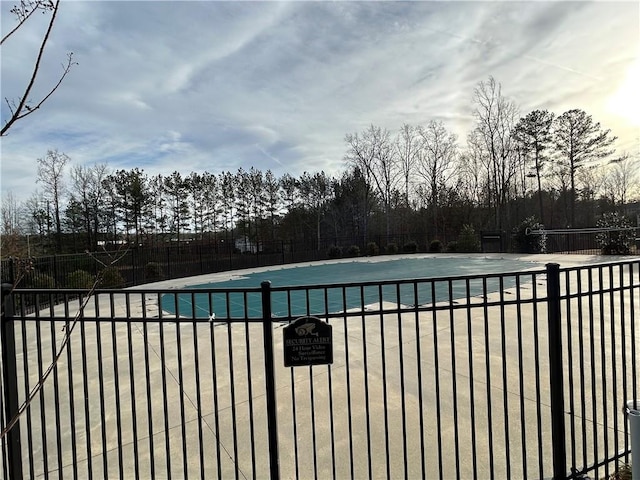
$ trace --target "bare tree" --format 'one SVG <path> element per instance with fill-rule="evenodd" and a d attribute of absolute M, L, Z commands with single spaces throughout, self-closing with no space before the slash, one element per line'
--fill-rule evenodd
<path fill-rule="evenodd" d="M 610 193 L 613 203 L 621 206 L 623 210 L 622 214 L 627 214 L 627 206 L 629 199 L 635 195 L 640 194 L 640 162 L 631 158 L 627 152 L 620 157 L 610 162 L 605 182 L 605 188 Z"/>
<path fill-rule="evenodd" d="M 467 136 L 467 144 L 466 148 L 460 155 L 457 171 L 458 183 L 462 190 L 461 195 L 469 201 L 474 206 L 479 206 L 483 204 L 488 204 L 487 197 L 486 175 L 484 172 L 484 166 L 488 163 L 485 159 L 486 155 L 482 141 L 477 131 L 473 130 Z"/>
<path fill-rule="evenodd" d="M 13 7 L 10 12 L 16 16 L 17 24 L 0 40 L 0 45 L 4 46 L 5 42 L 23 26 L 36 12 L 51 13 L 51 17 L 41 42 L 33 69 L 25 87 L 20 96 L 10 99 L 5 96 L 5 101 L 8 107 L 10 115 L 0 131 L 0 136 L 4 136 L 15 123 L 38 110 L 53 94 L 59 87 L 73 66 L 77 64 L 73 59 L 73 52 L 68 53 L 66 61 L 62 65 L 62 72 L 53 86 L 45 95 L 34 101 L 30 96 L 37 79 L 44 55 L 45 50 L 59 10 L 60 0 L 21 0 L 20 4 Z"/>
<path fill-rule="evenodd" d="M 581 169 L 576 172 L 576 184 L 579 186 L 578 191 L 578 197 L 582 202 L 580 210 L 580 223 L 587 225 L 593 225 L 596 223 L 597 209 L 596 198 L 602 197 L 603 188 L 605 187 L 607 171 L 605 166 L 596 164 Z"/>
<path fill-rule="evenodd" d="M 404 200 L 407 206 L 409 205 L 410 179 L 418 160 L 420 152 L 420 138 L 416 128 L 408 124 L 403 124 L 395 140 L 394 146 L 396 150 L 396 156 L 403 181 L 404 195 Z"/>
<path fill-rule="evenodd" d="M 21 206 L 15 197 L 12 192 L 7 192 L 4 196 L 0 204 L 0 249 L 4 256 L 15 255 L 20 255 L 20 237 L 23 231 Z"/>
<path fill-rule="evenodd" d="M 547 179 L 547 183 L 554 201 L 558 200 L 562 202 L 562 209 L 558 209 L 558 213 L 561 220 L 562 226 L 570 227 L 569 210 L 569 195 L 571 180 L 569 170 L 565 165 L 559 162 L 551 162 L 549 172 Z M 547 220 L 550 226 L 554 224 L 555 209 L 551 210 L 552 217 Z"/>
<path fill-rule="evenodd" d="M 348 134 L 345 138 L 348 148 L 345 158 L 350 166 L 357 168 L 363 173 L 369 184 L 373 186 L 384 206 L 386 222 L 386 234 L 390 235 L 391 202 L 397 188 L 400 171 L 397 167 L 396 152 L 391 143 L 389 131 L 370 124 L 370 127 L 361 134 Z"/>
<path fill-rule="evenodd" d="M 489 206 L 494 210 L 496 228 L 502 229 L 508 203 L 513 193 L 513 180 L 518 171 L 520 158 L 517 154 L 512 134 L 518 115 L 518 110 L 515 104 L 502 95 L 501 85 L 491 76 L 487 82 L 481 81 L 474 91 L 473 102 L 475 106 L 476 128 L 477 136 L 486 154 L 482 156 L 486 163 L 486 170 Z"/>
<path fill-rule="evenodd" d="M 418 128 L 421 140 L 421 147 L 417 165 L 417 173 L 426 181 L 429 204 L 432 210 L 434 227 L 436 236 L 438 235 L 438 215 L 441 192 L 447 185 L 449 180 L 455 172 L 455 166 L 457 155 L 457 139 L 456 135 L 447 131 L 442 122 L 430 121 L 427 126 Z"/>
<path fill-rule="evenodd" d="M 37 159 L 38 166 L 37 169 L 37 182 L 44 184 L 44 192 L 48 200 L 53 203 L 53 214 L 55 221 L 56 247 L 59 251 L 62 231 L 61 218 L 61 205 L 62 195 L 65 188 L 63 174 L 64 167 L 68 163 L 70 159 L 67 155 L 56 150 L 49 150 L 44 158 Z"/>
<path fill-rule="evenodd" d="M 69 199 L 79 205 L 81 212 L 83 227 L 86 234 L 86 246 L 89 251 L 95 251 L 97 247 L 98 234 L 101 224 L 101 211 L 103 206 L 104 192 L 103 182 L 107 176 L 107 168 L 106 164 L 101 164 L 90 167 L 84 166 L 76 166 L 71 169 L 71 173 L 70 194 Z"/>

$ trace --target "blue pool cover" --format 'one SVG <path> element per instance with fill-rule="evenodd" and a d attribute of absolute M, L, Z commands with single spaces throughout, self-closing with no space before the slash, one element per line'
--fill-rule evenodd
<path fill-rule="evenodd" d="M 272 288 L 306 286 L 311 288 L 303 290 L 273 291 L 272 296 L 272 309 L 274 317 L 313 315 L 338 312 L 378 302 L 381 298 L 386 301 L 412 306 L 433 303 L 434 293 L 436 302 L 450 299 L 450 287 L 453 299 L 467 296 L 467 289 L 465 280 L 456 280 L 452 282 L 433 282 L 427 279 L 468 275 L 486 275 L 509 272 L 514 273 L 539 267 L 539 264 L 512 259 L 491 259 L 480 257 L 430 257 L 426 258 L 407 258 L 378 261 L 359 261 L 311 265 L 293 265 L 260 272 L 245 274 L 241 277 L 228 281 L 188 286 L 189 289 L 216 289 L 211 292 L 164 295 L 162 299 L 163 311 L 188 317 L 224 319 L 229 318 L 262 318 L 261 292 L 245 292 L 244 289 L 257 289 L 263 281 L 270 280 Z M 324 288 L 326 285 L 425 279 L 416 283 L 408 283 Z M 481 278 L 469 281 L 469 296 L 475 296 L 483 293 L 483 286 Z M 497 291 L 500 287 L 499 278 L 487 278 L 487 291 Z M 502 289 L 512 287 L 515 283 L 515 277 L 508 276 L 503 279 Z"/>

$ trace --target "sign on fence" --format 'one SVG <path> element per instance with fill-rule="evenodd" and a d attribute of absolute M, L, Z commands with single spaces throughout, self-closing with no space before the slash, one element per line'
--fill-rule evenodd
<path fill-rule="evenodd" d="M 328 364 L 333 363 L 332 326 L 316 317 L 312 317 L 308 316 L 299 318 L 295 321 L 284 328 L 284 367 L 304 366 Z"/>

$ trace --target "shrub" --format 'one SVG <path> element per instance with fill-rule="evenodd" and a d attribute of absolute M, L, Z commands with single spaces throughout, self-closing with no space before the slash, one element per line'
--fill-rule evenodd
<path fill-rule="evenodd" d="M 360 249 L 358 245 L 351 245 L 347 250 L 347 255 L 351 257 L 356 257 L 360 255 Z"/>
<path fill-rule="evenodd" d="M 144 270 L 144 277 L 147 282 L 150 282 L 162 280 L 164 276 L 161 266 L 156 262 L 150 262 L 145 265 Z"/>
<path fill-rule="evenodd" d="M 37 290 L 48 289 L 52 289 L 56 287 L 55 279 L 51 276 L 33 269 L 26 272 L 24 277 L 18 281 L 17 287 Z M 13 308 L 20 309 L 22 305 L 26 306 L 35 305 L 39 302 L 40 304 L 40 308 L 44 308 L 51 300 L 51 296 L 48 294 L 44 294 L 40 295 L 30 295 L 18 296 Z"/>
<path fill-rule="evenodd" d="M 340 258 L 342 255 L 342 249 L 339 247 L 335 245 L 331 245 L 328 250 L 327 253 L 328 258 Z"/>
<path fill-rule="evenodd" d="M 429 248 L 429 252 L 434 253 L 438 253 L 442 252 L 442 243 L 439 239 L 435 239 L 430 243 Z"/>
<path fill-rule="evenodd" d="M 398 252 L 398 247 L 396 243 L 393 242 L 386 245 L 385 252 L 388 254 L 397 254 Z"/>
<path fill-rule="evenodd" d="M 481 251 L 481 246 L 477 236 L 474 229 L 472 225 L 466 224 L 462 226 L 462 228 L 458 237 L 456 246 L 457 252 L 470 253 L 476 253 Z"/>
<path fill-rule="evenodd" d="M 124 279 L 121 274 L 119 270 L 115 267 L 110 266 L 104 269 L 102 273 L 102 277 L 99 286 L 103 288 L 120 288 L 124 287 Z"/>
<path fill-rule="evenodd" d="M 458 242 L 454 240 L 454 241 L 449 242 L 446 247 L 446 251 L 450 253 L 454 253 L 458 252 Z"/>
<path fill-rule="evenodd" d="M 544 229 L 544 225 L 538 222 L 535 216 L 532 216 L 527 218 L 514 229 L 513 233 L 514 242 L 516 251 L 520 253 L 546 253 L 546 234 L 532 234 L 531 231 Z"/>
<path fill-rule="evenodd" d="M 55 288 L 55 279 L 51 276 L 40 272 L 36 270 L 31 271 L 26 273 L 25 278 L 21 281 L 19 283 L 20 288 L 42 289 L 46 289 Z"/>
<path fill-rule="evenodd" d="M 622 464 L 616 471 L 609 475 L 608 480 L 632 480 L 632 468 L 631 464 Z"/>
<path fill-rule="evenodd" d="M 67 275 L 66 282 L 66 287 L 70 288 L 79 289 L 89 289 L 93 286 L 95 281 L 95 277 L 86 271 L 82 270 L 77 270 Z"/>
<path fill-rule="evenodd" d="M 374 242 L 369 242 L 366 247 L 367 255 L 372 256 L 378 255 L 379 253 L 379 249 L 378 245 Z"/>
<path fill-rule="evenodd" d="M 409 241 L 403 245 L 403 252 L 408 253 L 416 253 L 418 249 L 418 245 L 416 241 Z"/>
<path fill-rule="evenodd" d="M 630 253 L 630 248 L 634 238 L 632 230 L 623 230 L 631 227 L 630 222 L 623 216 L 618 215 L 616 212 L 608 212 L 603 214 L 597 222 L 598 228 L 607 228 L 612 230 L 596 233 L 596 242 L 603 255 L 614 255 L 619 254 L 626 255 Z"/>
<path fill-rule="evenodd" d="M 75 257 L 71 257 L 74 270 L 74 272 L 77 271 L 82 270 L 94 275 L 95 280 L 95 274 L 97 270 L 97 263 L 96 259 L 86 255 L 83 256 Z"/>

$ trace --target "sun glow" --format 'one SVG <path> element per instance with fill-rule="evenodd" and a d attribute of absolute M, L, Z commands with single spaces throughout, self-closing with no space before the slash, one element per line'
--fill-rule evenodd
<path fill-rule="evenodd" d="M 640 59 L 636 58 L 634 62 L 629 68 L 625 78 L 620 85 L 617 91 L 609 98 L 608 107 L 611 112 L 623 118 L 633 126 L 640 126 Z"/>

